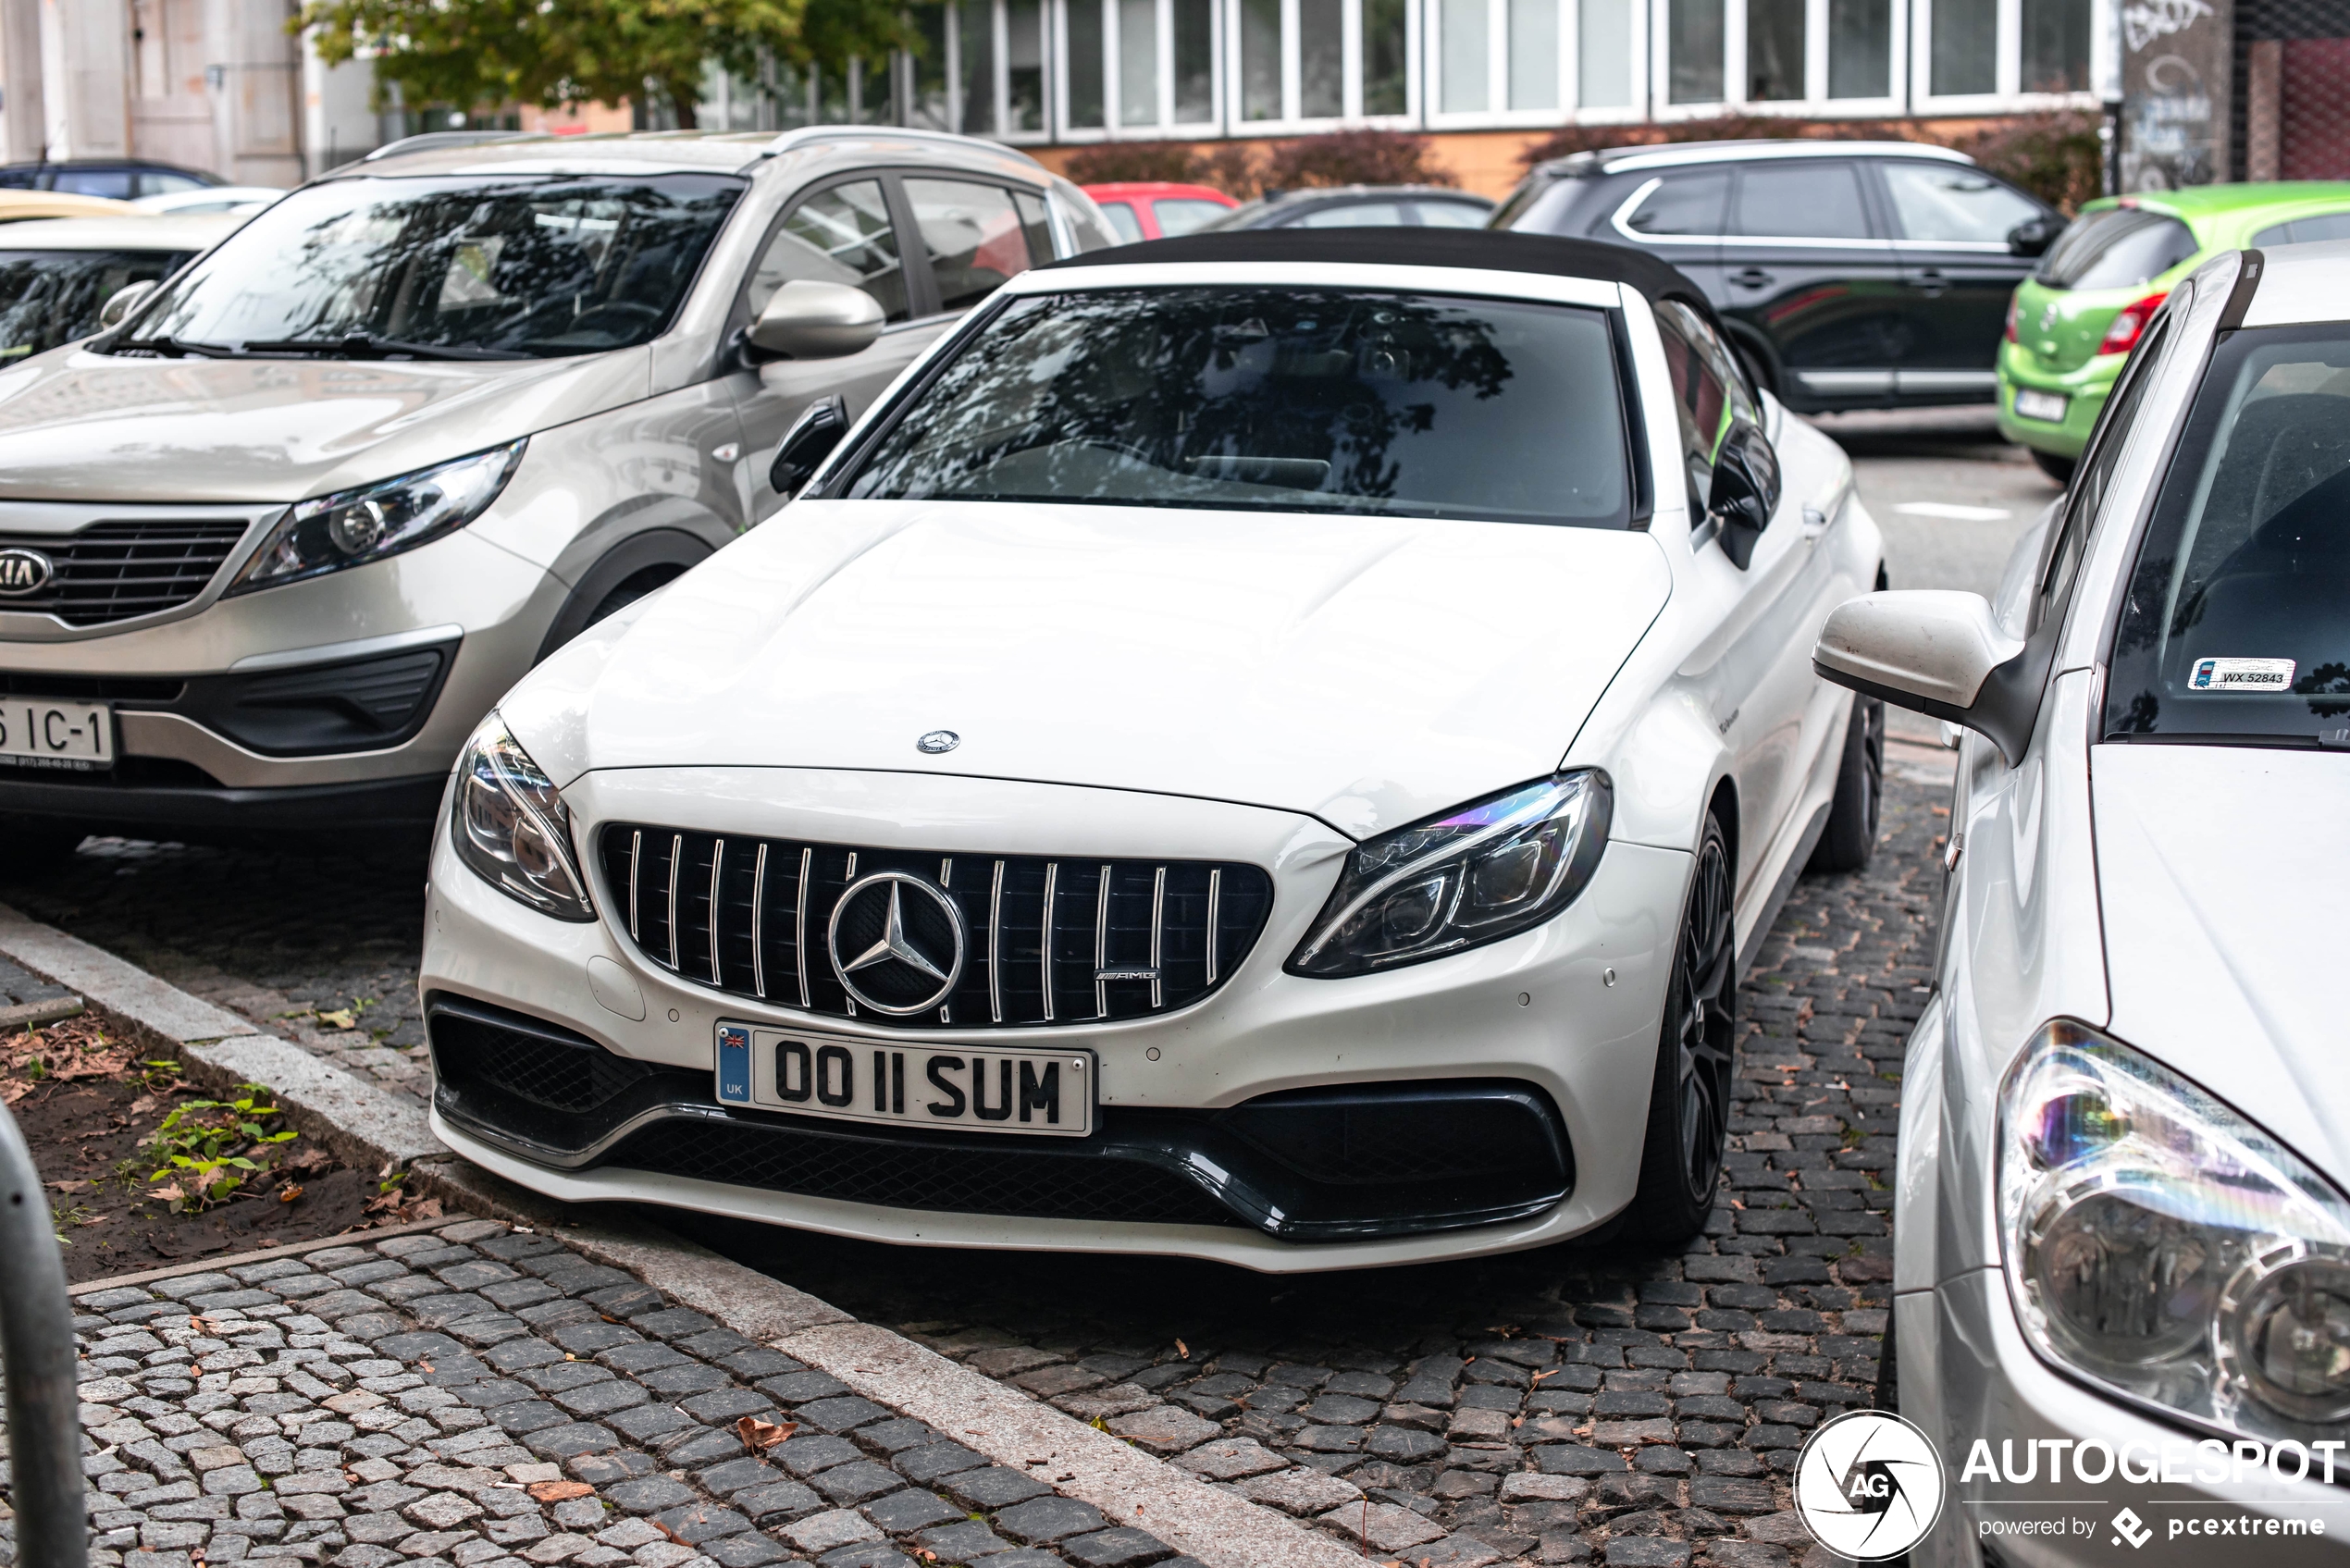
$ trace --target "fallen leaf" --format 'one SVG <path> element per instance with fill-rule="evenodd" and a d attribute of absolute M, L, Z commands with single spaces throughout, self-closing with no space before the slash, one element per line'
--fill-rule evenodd
<path fill-rule="evenodd" d="M 318 1023 L 328 1028 L 340 1031 L 355 1030 L 356 1020 L 352 1008 L 315 1011 L 315 1016 Z"/>
<path fill-rule="evenodd" d="M 155 1095 L 148 1094 L 138 1097 L 129 1108 L 130 1116 L 136 1117 L 152 1112 L 156 1106 L 157 1101 Z"/>
<path fill-rule="evenodd" d="M 1190 1353 L 1187 1344 L 1179 1337 L 1175 1341 L 1181 1359 L 1190 1360 Z"/>
<path fill-rule="evenodd" d="M 547 1480 L 533 1483 L 525 1488 L 528 1496 L 540 1503 L 552 1503 L 592 1495 L 594 1488 L 588 1484 L 575 1480 Z"/>
<path fill-rule="evenodd" d="M 414 1219 L 438 1219 L 443 1217 L 442 1205 L 438 1198 L 427 1198 L 414 1204 L 410 1212 L 410 1217 Z"/>
<path fill-rule="evenodd" d="M 303 1195 L 304 1190 L 301 1185 L 289 1183 L 278 1192 L 278 1202 L 291 1204 Z"/>
<path fill-rule="evenodd" d="M 671 1528 L 656 1518 L 648 1518 L 646 1522 L 649 1524 L 664 1537 L 677 1544 L 684 1545 L 682 1538 Z"/>
<path fill-rule="evenodd" d="M 68 1193 L 75 1193 L 89 1190 L 93 1185 L 91 1181 L 83 1179 L 64 1179 L 49 1183 L 51 1187 L 59 1191 Z"/>
<path fill-rule="evenodd" d="M 736 1424 L 736 1432 L 747 1450 L 754 1453 L 762 1452 L 790 1438 L 798 1429 L 797 1423 L 771 1423 L 750 1415 L 743 1415 Z"/>
<path fill-rule="evenodd" d="M 33 1092 L 33 1084 L 20 1080 L 8 1082 L 5 1089 L 0 1089 L 0 1104 L 14 1105 Z"/>
<path fill-rule="evenodd" d="M 321 1148 L 314 1146 L 305 1148 L 284 1162 L 284 1168 L 307 1175 L 323 1172 L 334 1164 L 332 1155 Z"/>
<path fill-rule="evenodd" d="M 192 1315 L 189 1319 L 190 1328 L 199 1333 L 209 1335 L 216 1332 L 221 1326 L 218 1320 L 200 1315 Z"/>
<path fill-rule="evenodd" d="M 186 1195 L 183 1190 L 175 1182 L 166 1184 L 152 1190 L 150 1196 L 156 1200 L 167 1203 L 175 1203 L 182 1201 Z"/>

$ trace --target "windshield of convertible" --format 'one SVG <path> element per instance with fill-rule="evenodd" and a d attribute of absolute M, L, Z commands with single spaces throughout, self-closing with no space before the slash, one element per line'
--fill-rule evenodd
<path fill-rule="evenodd" d="M 2350 747 L 2350 327 L 2301 326 L 2235 332 L 2219 345 L 2163 486 L 2129 585 L 2109 667 L 2105 728 L 2108 738 L 2244 741 Z"/>
<path fill-rule="evenodd" d="M 547 358 L 603 352 L 645 342 L 665 327 L 745 182 L 729 176 L 674 174 L 640 177 L 371 178 L 331 180 L 298 191 L 261 214 L 177 281 L 113 343 L 113 352 L 182 356 L 475 359 Z"/>
<path fill-rule="evenodd" d="M 1608 322 L 1599 311 L 1538 303 L 1318 289 L 1230 288 L 1082 291 L 1016 298 L 985 324 L 896 420 L 842 492 L 854 498 L 1096 502 L 1194 508 L 1325 511 L 1610 527 L 1627 525 L 1626 448 Z"/>

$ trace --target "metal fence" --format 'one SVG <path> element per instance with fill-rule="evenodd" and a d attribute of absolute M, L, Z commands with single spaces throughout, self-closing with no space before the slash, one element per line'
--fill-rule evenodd
<path fill-rule="evenodd" d="M 2231 177 L 2249 180 L 2350 179 L 2350 0 L 2235 0 Z"/>

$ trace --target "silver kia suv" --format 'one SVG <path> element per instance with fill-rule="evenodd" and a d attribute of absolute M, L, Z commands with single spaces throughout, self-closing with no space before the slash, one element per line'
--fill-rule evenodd
<path fill-rule="evenodd" d="M 0 370 L 0 831 L 17 867 L 97 831 L 179 837 L 429 822 L 456 751 L 485 711 L 529 666 L 596 620 L 674 577 L 777 509 L 772 461 L 795 417 L 852 418 L 960 313 L 1027 266 L 1118 241 L 1089 198 L 1023 154 L 977 140 L 884 128 L 820 128 L 788 133 L 547 138 L 390 150 L 300 188 L 145 298 L 110 301 L 111 331 Z"/>

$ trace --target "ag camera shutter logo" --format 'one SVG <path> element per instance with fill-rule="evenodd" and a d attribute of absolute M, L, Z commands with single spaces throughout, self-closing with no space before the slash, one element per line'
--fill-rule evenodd
<path fill-rule="evenodd" d="M 1797 1516 L 1815 1539 L 1831 1552 L 1863 1563 L 1899 1557 L 1923 1540 L 1937 1522 L 1946 1495 L 1946 1473 L 1937 1451 L 1920 1428 L 1895 1414 L 1861 1409 L 1835 1418 L 1815 1430 L 1800 1453 L 1793 1487 Z"/>

